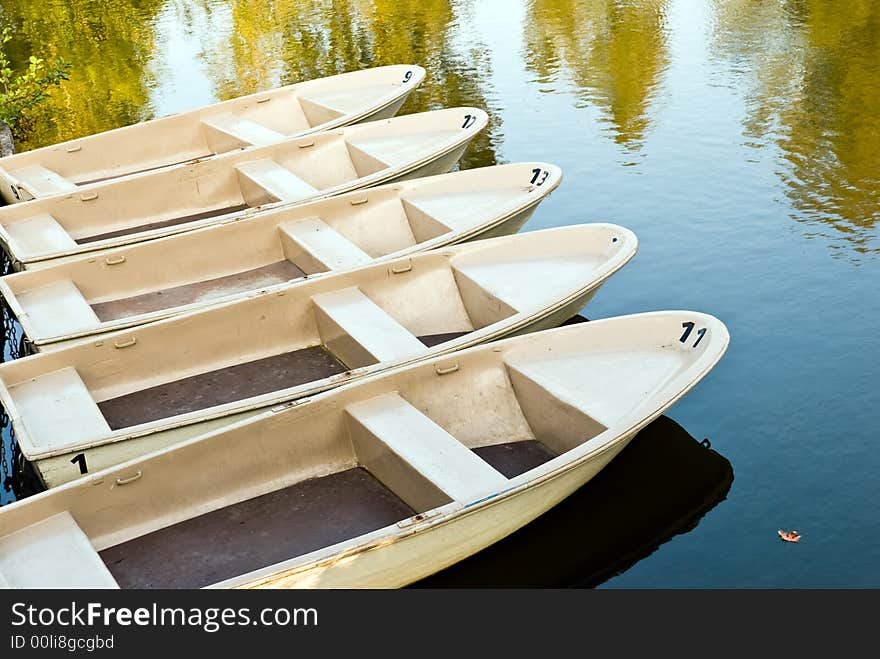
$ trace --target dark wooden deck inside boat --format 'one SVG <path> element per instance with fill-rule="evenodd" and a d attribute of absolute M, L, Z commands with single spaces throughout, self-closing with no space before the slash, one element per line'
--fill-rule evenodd
<path fill-rule="evenodd" d="M 319 345 L 203 373 L 103 401 L 97 404 L 111 429 L 115 430 L 208 408 L 323 379 L 348 370 L 325 346 Z M 419 340 L 428 347 L 462 336 L 468 332 L 449 333 L 420 336 Z"/>
<path fill-rule="evenodd" d="M 199 588 L 281 562 L 389 525 L 412 516 L 415 512 L 363 468 L 354 468 L 324 477 L 312 479 L 184 521 L 102 551 L 100 556 L 122 588 Z M 475 449 L 475 453 L 508 477 L 522 473 L 556 456 L 538 441 L 521 441 Z"/>
<path fill-rule="evenodd" d="M 102 551 L 101 557 L 122 588 L 198 588 L 277 563 L 394 523 L 416 513 L 364 469 L 356 468 L 323 477 L 313 479 L 205 514 Z"/>
<path fill-rule="evenodd" d="M 322 379 L 346 371 L 347 367 L 323 346 L 318 345 L 207 372 L 135 392 L 97 403 L 109 426 L 114 430 L 228 403 Z"/>
<path fill-rule="evenodd" d="M 436 334 L 419 336 L 417 337 L 426 347 L 432 347 L 460 337 L 470 333 L 469 331 L 460 331 L 456 332 L 442 333 Z"/>
<path fill-rule="evenodd" d="M 527 440 L 523 441 L 504 443 L 476 448 L 472 451 L 507 478 L 513 478 L 558 456 L 538 440 Z"/>
<path fill-rule="evenodd" d="M 82 237 L 75 240 L 76 244 L 87 244 L 99 241 L 168 227 L 225 215 L 241 211 L 250 207 L 246 204 L 238 205 L 215 209 L 170 219 L 129 227 L 100 234 Z"/>
<path fill-rule="evenodd" d="M 91 305 L 99 319 L 103 322 L 129 317 L 217 298 L 227 295 L 254 290 L 267 286 L 302 278 L 306 274 L 289 260 L 282 260 L 265 266 L 229 275 L 121 299 Z"/>

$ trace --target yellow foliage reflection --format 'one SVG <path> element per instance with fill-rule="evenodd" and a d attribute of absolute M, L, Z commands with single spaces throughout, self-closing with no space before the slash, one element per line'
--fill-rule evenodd
<path fill-rule="evenodd" d="M 868 246 L 880 218 L 880 74 L 880 4 L 871 0 L 776 0 L 767 3 L 754 0 L 715 0 L 717 15 L 716 48 L 746 64 L 753 77 L 745 130 L 754 141 L 776 143 L 786 164 L 780 174 L 793 205 L 799 211 L 797 219 L 831 224 L 856 252 L 877 251 Z"/>
<path fill-rule="evenodd" d="M 601 107 L 613 126 L 616 142 L 636 148 L 643 140 L 650 121 L 648 113 L 651 99 L 661 74 L 668 62 L 664 28 L 666 0 L 599 0 L 592 2 L 573 0 L 530 0 L 525 29 L 525 49 L 528 69 L 536 73 L 543 82 L 552 82 L 562 75 L 569 75 L 582 101 Z"/>
<path fill-rule="evenodd" d="M 217 70 L 230 72 L 215 78 L 219 98 L 228 98 L 274 86 L 368 67 L 402 63 L 418 64 L 428 69 L 427 79 L 401 110 L 405 113 L 462 105 L 474 105 L 493 112 L 486 94 L 488 56 L 478 45 L 463 53 L 452 44 L 457 18 L 467 14 L 465 7 L 447 0 L 230 0 L 232 11 L 231 43 L 210 54 Z M 489 128 L 474 141 L 462 160 L 462 168 L 495 164 L 493 134 L 498 136 L 499 120 L 497 115 L 492 118 Z"/>
<path fill-rule="evenodd" d="M 16 145 L 20 151 L 140 121 L 149 116 L 149 77 L 145 68 L 153 49 L 151 18 L 163 4 L 163 0 L 136 0 L 128 3 L 115 0 L 40 0 L 2 0 L 4 24 L 11 26 L 23 52 L 37 52 L 47 59 L 59 56 L 72 63 L 70 79 L 52 91 L 34 131 Z M 20 53 L 12 52 L 13 62 Z"/>

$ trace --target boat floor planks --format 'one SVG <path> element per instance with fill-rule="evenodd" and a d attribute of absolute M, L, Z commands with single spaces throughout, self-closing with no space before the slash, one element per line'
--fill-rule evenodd
<path fill-rule="evenodd" d="M 312 479 L 190 519 L 100 552 L 101 558 L 122 588 L 198 588 L 246 573 L 389 525 L 412 516 L 415 512 L 363 468 L 359 467 Z M 472 451 L 508 477 L 522 473 L 557 456 L 539 442 L 527 440 L 477 448 Z"/>
<path fill-rule="evenodd" d="M 460 331 L 456 332 L 452 332 L 428 335 L 418 336 L 417 339 L 427 347 L 432 347 L 464 336 L 470 333 L 469 331 Z"/>
<path fill-rule="evenodd" d="M 558 456 L 541 442 L 536 440 L 519 441 L 485 446 L 472 449 L 473 452 L 507 478 L 511 479 Z"/>
<path fill-rule="evenodd" d="M 297 350 L 196 375 L 99 402 L 98 406 L 110 427 L 114 430 L 228 403 L 322 379 L 344 372 L 349 369 L 323 346 L 314 346 Z M 424 344 L 429 347 L 457 338 L 469 332 L 451 332 L 416 337 Z"/>
<path fill-rule="evenodd" d="M 121 299 L 90 305 L 98 317 L 103 322 L 175 307 L 226 295 L 237 292 L 244 292 L 305 277 L 304 272 L 289 260 L 285 259 L 268 265 L 234 274 Z"/>
<path fill-rule="evenodd" d="M 197 213 L 165 220 L 129 227 L 122 229 L 84 237 L 74 240 L 79 245 L 87 244 L 103 240 L 160 229 L 225 215 L 240 212 L 250 208 L 246 203 L 237 205 L 214 209 Z"/>
<path fill-rule="evenodd" d="M 378 529 L 414 515 L 414 511 L 364 469 L 354 468 L 326 476 L 312 479 L 190 519 L 100 552 L 101 558 L 122 588 L 198 588 L 230 578 Z"/>
<path fill-rule="evenodd" d="M 323 346 L 313 346 L 212 371 L 134 392 L 97 403 L 110 428 L 114 430 L 211 407 L 323 379 L 346 371 L 347 367 Z"/>

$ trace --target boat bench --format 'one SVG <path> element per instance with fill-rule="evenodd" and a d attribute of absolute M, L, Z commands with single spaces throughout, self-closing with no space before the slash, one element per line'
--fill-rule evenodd
<path fill-rule="evenodd" d="M 346 138 L 346 143 L 354 161 L 358 162 L 356 155 L 374 162 L 383 164 L 382 168 L 402 165 L 408 162 L 425 160 L 429 154 L 435 154 L 444 147 L 451 147 L 459 132 L 451 130 L 419 132 L 416 140 L 413 135 L 405 134 L 394 136 L 383 135 L 372 137 L 354 135 Z"/>
<path fill-rule="evenodd" d="M 490 492 L 504 489 L 507 485 L 506 478 L 441 427 L 395 392 L 349 405 L 346 409 L 346 419 L 359 462 L 417 512 L 423 512 L 453 501 L 468 503 Z"/>
<path fill-rule="evenodd" d="M 611 419 L 618 418 L 624 410 L 609 410 L 603 402 L 609 397 L 601 395 L 606 385 L 604 378 L 586 380 L 582 373 L 605 373 L 614 368 L 616 357 L 612 356 L 606 365 L 597 364 L 598 368 L 593 369 L 580 361 L 574 362 L 563 351 L 537 357 L 533 356 L 521 357 L 514 354 L 506 354 L 503 360 L 509 380 L 525 417 L 536 437 L 557 454 L 561 454 L 606 431 Z M 631 405 L 632 396 L 623 396 L 624 405 Z M 579 377 L 572 377 L 574 370 Z"/>
<path fill-rule="evenodd" d="M 0 586 L 16 588 L 119 588 L 115 580 L 86 535 L 80 528 L 69 512 L 65 511 L 51 516 L 37 523 L 0 538 Z"/>
<path fill-rule="evenodd" d="M 386 361 L 394 361 L 423 353 L 426 348 L 415 336 L 355 287 L 351 287 L 312 296 L 318 329 L 324 345 L 351 369 Z"/>
<path fill-rule="evenodd" d="M 237 171 L 245 200 L 251 205 L 259 205 L 268 201 L 267 194 L 271 197 L 271 201 L 284 201 L 291 202 L 301 200 L 315 195 L 318 190 L 292 172 L 270 159 L 261 159 L 240 164 L 235 167 Z"/>
<path fill-rule="evenodd" d="M 516 294 L 518 290 L 509 291 L 505 289 L 504 282 L 499 280 L 504 267 L 522 268 L 517 263 L 505 264 L 481 263 L 457 264 L 454 257 L 450 263 L 452 272 L 463 302 L 474 328 L 478 329 L 510 317 L 519 311 L 504 299 L 512 293 Z M 521 281 L 521 277 L 508 278 L 517 286 Z"/>
<path fill-rule="evenodd" d="M 77 185 L 73 182 L 57 173 L 40 165 L 32 165 L 18 170 L 11 171 L 10 175 L 16 179 L 22 187 L 34 197 L 37 198 L 77 190 Z"/>
<path fill-rule="evenodd" d="M 285 257 L 307 274 L 351 268 L 371 263 L 373 258 L 325 222 L 319 216 L 285 223 L 278 226 Z"/>
<path fill-rule="evenodd" d="M 420 242 L 428 240 L 453 230 L 459 231 L 473 228 L 475 217 L 483 217 L 486 221 L 506 214 L 518 199 L 513 194 L 513 186 L 507 188 L 501 187 L 493 189 L 457 190 L 452 194 L 444 191 L 433 193 L 420 192 L 418 188 L 401 194 L 401 200 L 406 214 L 410 221 L 414 234 Z"/>
<path fill-rule="evenodd" d="M 78 247 L 77 243 L 58 222 L 54 217 L 48 214 L 40 214 L 23 220 L 4 225 L 5 231 L 18 248 L 15 253 L 30 255 L 59 252 Z"/>
<path fill-rule="evenodd" d="M 333 89 L 325 91 L 314 90 L 306 94 L 298 91 L 297 98 L 312 127 L 331 121 L 345 114 L 351 114 L 362 110 L 367 104 L 367 98 L 377 101 L 383 97 L 395 91 L 394 86 L 386 84 L 340 89 Z"/>
<path fill-rule="evenodd" d="M 283 140 L 286 136 L 252 120 L 240 117 L 228 112 L 202 118 L 201 122 L 209 150 L 215 153 L 221 153 L 244 146 L 263 146 L 273 144 Z"/>
<path fill-rule="evenodd" d="M 74 283 L 70 280 L 64 279 L 21 292 L 17 296 L 18 301 L 27 317 L 28 322 L 33 328 L 35 336 L 43 338 L 61 336 L 81 330 L 94 328 L 100 325 L 101 321 Z"/>
<path fill-rule="evenodd" d="M 31 459 L 38 455 L 105 437 L 111 430 L 96 402 L 74 367 L 66 367 L 10 386 L 8 390 L 21 419 L 25 420 L 26 437 L 18 437 L 26 458 Z"/>

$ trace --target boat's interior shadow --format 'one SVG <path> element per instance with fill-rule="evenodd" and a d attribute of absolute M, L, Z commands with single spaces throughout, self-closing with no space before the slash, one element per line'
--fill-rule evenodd
<path fill-rule="evenodd" d="M 591 481 L 535 521 L 485 550 L 411 586 L 420 588 L 471 587 L 594 587 L 629 568 L 674 536 L 693 530 L 704 515 L 726 498 L 734 478 L 732 465 L 726 458 L 697 440 L 670 417 L 661 416 L 640 432 L 624 450 Z"/>

